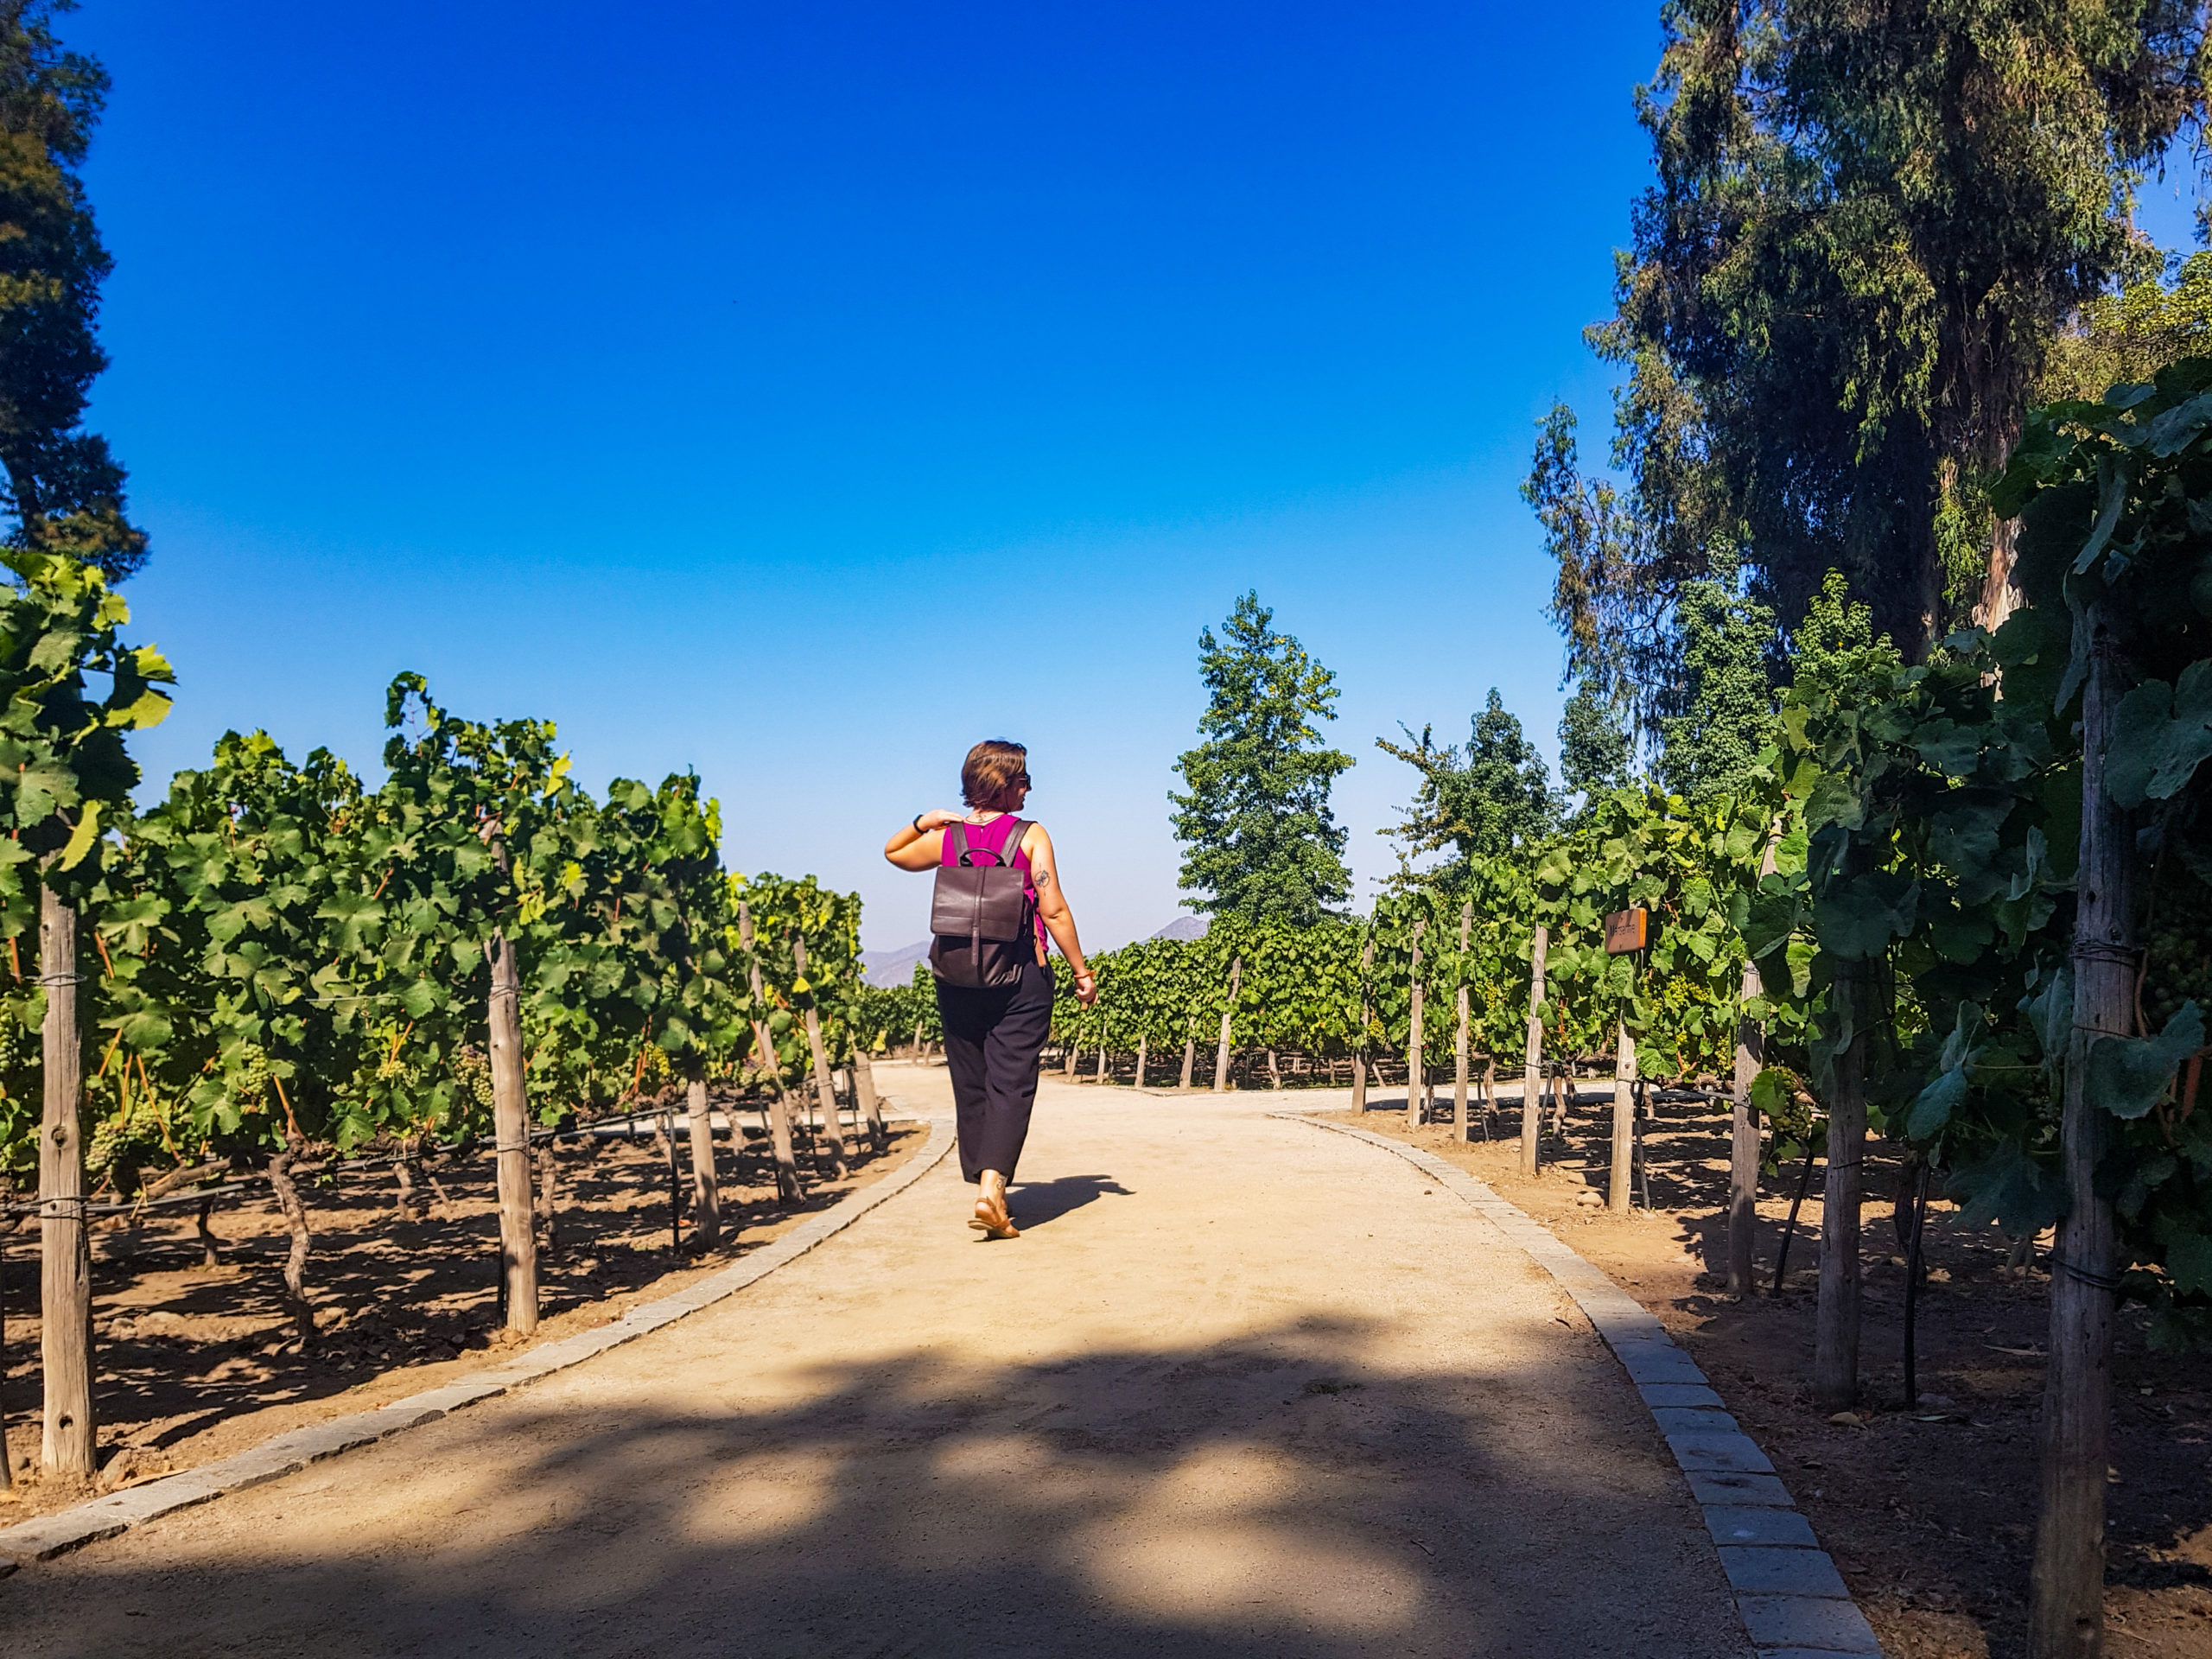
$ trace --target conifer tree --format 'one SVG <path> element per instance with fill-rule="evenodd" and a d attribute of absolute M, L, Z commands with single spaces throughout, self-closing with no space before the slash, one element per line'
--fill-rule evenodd
<path fill-rule="evenodd" d="M 13 519 L 7 539 L 19 548 L 62 553 L 97 565 L 113 581 L 129 575 L 144 561 L 147 537 L 125 518 L 123 469 L 101 436 L 81 429 L 90 385 L 108 362 L 94 334 L 99 287 L 112 265 L 98 233 L 79 173 L 109 82 L 98 61 L 59 46 L 51 20 L 73 7 L 73 0 L 0 0 L 0 486 Z"/>
<path fill-rule="evenodd" d="M 1774 697 L 1766 659 L 1777 643 L 1773 612 L 1740 592 L 1734 569 L 1724 564 L 1717 575 L 1688 583 L 1675 607 L 1680 676 L 1662 695 L 1662 706 L 1672 709 L 1658 721 L 1662 745 L 1657 770 L 1668 791 L 1696 804 L 1732 791 L 1775 734 Z"/>
<path fill-rule="evenodd" d="M 1558 731 L 1562 792 L 1567 797 L 1579 797 L 1583 809 L 1602 795 L 1630 782 L 1634 742 L 1619 715 L 1618 702 L 1604 695 L 1589 677 L 1584 677 L 1565 706 Z"/>
<path fill-rule="evenodd" d="M 1179 886 L 1199 894 L 1192 907 L 1216 915 L 1311 925 L 1350 896 L 1351 874 L 1342 857 L 1347 832 L 1335 822 L 1329 799 L 1335 779 L 1354 763 L 1351 756 L 1324 746 L 1319 723 L 1335 719 L 1336 677 L 1310 658 L 1296 639 L 1272 629 L 1273 613 L 1249 591 L 1237 601 L 1218 639 L 1210 627 L 1200 635 L 1200 671 L 1210 701 L 1198 725 L 1202 741 L 1176 762 L 1189 792 L 1172 792 L 1174 834 L 1185 848 Z"/>

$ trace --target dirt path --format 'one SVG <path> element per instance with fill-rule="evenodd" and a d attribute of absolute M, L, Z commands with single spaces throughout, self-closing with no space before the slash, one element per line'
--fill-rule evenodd
<path fill-rule="evenodd" d="M 1046 1081 L 1014 1206 L 1022 1241 L 976 1243 L 951 1160 L 830 1243 L 733 1300 L 535 1388 L 0 1582 L 0 1623 L 10 1655 L 745 1654 L 751 1659 L 1025 1655 L 1749 1655 L 1697 1509 L 1622 1374 L 1562 1293 L 1478 1215 L 1374 1147 L 1263 1116 L 1264 1098 L 1169 1101 Z M 886 1068 L 885 1086 L 918 1109 L 944 1103 L 942 1072 Z"/>

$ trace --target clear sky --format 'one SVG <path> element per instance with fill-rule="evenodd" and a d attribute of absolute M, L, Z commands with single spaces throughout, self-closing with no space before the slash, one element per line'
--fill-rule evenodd
<path fill-rule="evenodd" d="M 882 837 L 922 807 L 954 803 L 959 757 L 981 735 L 1023 740 L 1089 941 L 1109 946 L 1164 925 L 1179 906 L 1166 795 L 1199 710 L 1196 637 L 1250 586 L 1340 681 L 1337 743 L 1360 758 L 1337 791 L 1363 901 L 1394 861 L 1381 836 L 1412 775 L 1372 746 L 1403 721 L 1456 741 L 1493 683 L 1549 748 L 1560 701 L 1546 560 L 1516 486 L 1542 411 L 1567 397 L 1602 450 L 1606 378 L 1583 347 L 1649 163 L 1630 100 L 1658 50 L 1656 0 L 1550 7 L 1400 4 L 516 4 L 327 6 L 87 0 L 64 35 L 104 58 L 116 83 L 87 178 L 113 256 L 94 421 L 124 461 L 153 560 L 129 588 L 138 635 L 168 649 L 181 680 L 176 714 L 139 748 L 151 779 L 200 761 L 225 728 L 265 727 L 294 753 L 326 744 L 374 772 L 385 683 L 411 667 L 462 713 L 554 718 L 588 785 L 694 766 L 725 805 L 728 860 L 860 889 L 873 949 L 923 936 L 927 885 L 881 862 Z"/>

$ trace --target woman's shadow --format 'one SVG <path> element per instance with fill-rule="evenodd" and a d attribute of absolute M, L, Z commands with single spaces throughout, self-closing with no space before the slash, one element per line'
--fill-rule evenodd
<path fill-rule="evenodd" d="M 1103 1195 L 1133 1196 L 1132 1192 L 1112 1178 L 1101 1175 L 1064 1176 L 1049 1181 L 1017 1183 L 1009 1193 L 1009 1208 L 1016 1224 L 1027 1230 L 1049 1223 L 1093 1202 Z"/>

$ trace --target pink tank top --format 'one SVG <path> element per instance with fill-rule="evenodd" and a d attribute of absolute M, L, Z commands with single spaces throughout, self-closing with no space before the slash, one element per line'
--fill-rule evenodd
<path fill-rule="evenodd" d="M 1012 814 L 1003 814 L 984 824 L 963 823 L 966 844 L 970 850 L 1001 854 L 1012 828 L 1017 822 L 1025 825 L 1034 821 L 1019 820 Z M 1014 853 L 1014 863 L 1024 872 L 1024 893 L 1035 912 L 1038 894 L 1032 878 L 1031 861 L 1025 851 L 1017 847 Z M 951 867 L 958 861 L 951 825 L 944 830 L 940 864 Z M 1048 933 L 1039 912 L 1033 922 L 1040 957 L 1047 949 Z"/>

